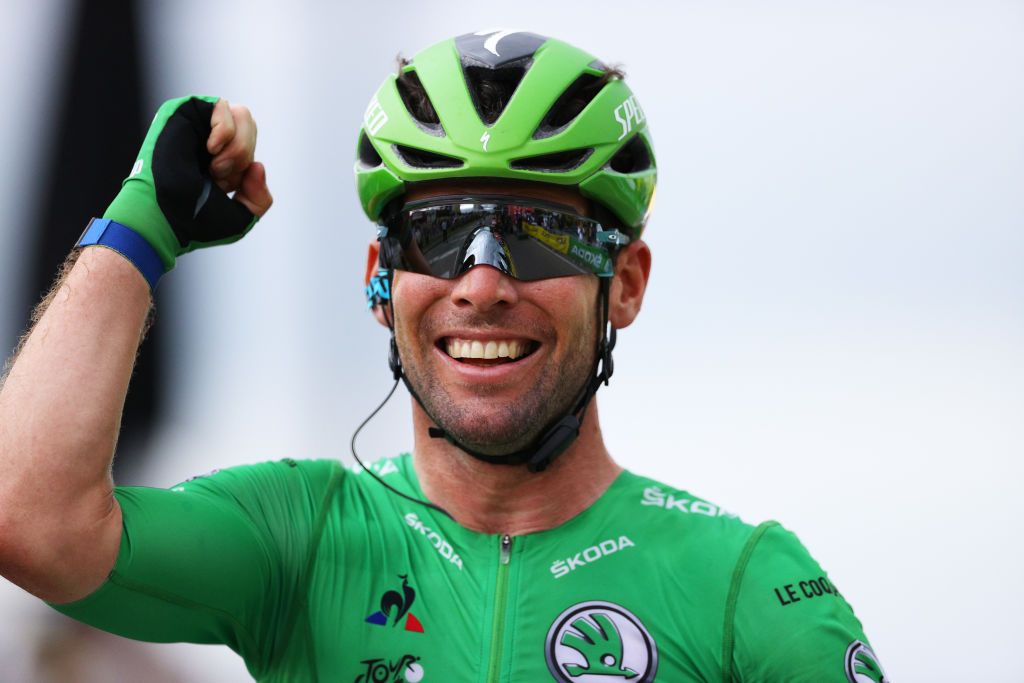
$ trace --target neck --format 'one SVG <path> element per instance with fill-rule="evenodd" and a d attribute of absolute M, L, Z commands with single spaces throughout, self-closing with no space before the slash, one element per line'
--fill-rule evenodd
<path fill-rule="evenodd" d="M 415 438 L 414 466 L 422 488 L 428 499 L 446 510 L 461 525 L 479 532 L 518 535 L 554 528 L 580 513 L 596 501 L 621 471 L 608 452 L 601 437 L 596 398 L 589 405 L 578 439 L 543 472 L 529 472 L 524 465 L 493 465 L 472 457 L 443 439 L 428 437 L 427 429 L 434 424 L 419 405 L 413 400 Z"/>

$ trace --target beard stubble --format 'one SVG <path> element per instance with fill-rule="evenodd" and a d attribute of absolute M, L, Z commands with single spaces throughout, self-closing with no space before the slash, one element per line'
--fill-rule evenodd
<path fill-rule="evenodd" d="M 431 420 L 456 440 L 474 450 L 489 455 L 504 455 L 525 449 L 533 442 L 554 422 L 572 410 L 590 379 L 596 356 L 596 323 L 594 317 L 589 316 L 573 329 L 566 330 L 565 338 L 571 340 L 560 359 L 549 355 L 543 360 L 544 366 L 534 371 L 530 386 L 522 388 L 516 399 L 508 399 L 502 405 L 483 407 L 489 401 L 485 387 L 479 388 L 479 397 L 455 399 L 436 373 L 431 373 L 418 361 L 419 357 L 408 353 L 409 345 L 400 333 L 396 335 L 405 374 Z M 488 328 L 524 329 L 523 325 L 500 324 L 493 317 L 474 314 L 472 320 L 460 319 L 460 326 L 484 330 Z M 549 347 L 545 351 L 549 353 L 556 337 L 554 329 L 532 327 L 527 333 Z M 436 336 L 424 328 L 419 335 L 420 348 L 428 348 Z"/>

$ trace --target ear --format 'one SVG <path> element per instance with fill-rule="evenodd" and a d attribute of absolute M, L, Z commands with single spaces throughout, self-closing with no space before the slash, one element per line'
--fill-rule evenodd
<path fill-rule="evenodd" d="M 615 328 L 622 329 L 631 324 L 640 311 L 651 269 L 651 250 L 643 240 L 635 240 L 621 250 L 616 259 L 615 274 L 611 284 L 609 296 L 609 320 Z"/>
<path fill-rule="evenodd" d="M 367 262 L 364 280 L 364 286 L 368 286 L 372 277 L 376 275 L 379 269 L 378 262 L 380 244 L 378 240 L 371 240 L 368 246 Z M 383 326 L 388 327 L 387 322 L 384 316 L 384 306 L 377 305 L 372 307 L 372 313 L 379 323 Z"/>

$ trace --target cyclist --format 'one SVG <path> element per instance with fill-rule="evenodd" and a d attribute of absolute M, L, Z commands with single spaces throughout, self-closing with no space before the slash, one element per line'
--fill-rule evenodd
<path fill-rule="evenodd" d="M 494 31 L 468 34 L 426 48 L 387 79 L 370 102 L 359 136 L 355 172 L 362 206 L 379 231 L 370 251 L 367 293 L 376 318 L 391 330 L 389 365 L 413 395 L 414 453 L 344 470 L 336 461 L 282 461 L 227 469 L 165 489 L 113 486 L 108 473 L 124 396 L 156 281 L 187 250 L 239 240 L 271 205 L 264 168 L 253 160 L 256 127 L 248 111 L 211 97 L 185 97 L 162 105 L 129 177 L 103 217 L 91 222 L 13 364 L 0 394 L 0 571 L 69 616 L 134 639 L 226 644 L 241 655 L 254 678 L 264 681 L 635 681 L 882 681 L 885 675 L 849 605 L 794 535 L 773 522 L 751 527 L 705 499 L 625 471 L 610 456 L 601 437 L 595 392 L 610 379 L 616 334 L 638 315 L 651 268 L 651 252 L 641 238 L 655 189 L 655 158 L 642 109 L 618 72 L 567 43 L 526 32 Z"/>

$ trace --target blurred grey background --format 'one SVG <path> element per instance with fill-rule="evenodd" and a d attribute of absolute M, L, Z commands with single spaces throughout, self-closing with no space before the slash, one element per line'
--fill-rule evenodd
<path fill-rule="evenodd" d="M 189 92 L 214 94 L 251 106 L 261 127 L 257 157 L 266 163 L 276 206 L 251 235 L 237 245 L 188 255 L 160 285 L 157 320 L 118 457 L 118 483 L 166 486 L 215 467 L 283 457 L 350 459 L 348 437 L 389 388 L 385 333 L 366 315 L 361 282 L 371 227 L 360 212 L 351 177 L 354 145 L 364 106 L 401 51 L 406 56 L 446 36 L 503 25 L 563 38 L 624 67 L 652 125 L 660 171 L 658 201 L 646 236 L 654 251 L 654 269 L 644 314 L 620 336 L 613 385 L 599 394 L 610 450 L 625 466 L 708 497 L 753 522 L 774 517 L 796 531 L 852 603 L 892 681 L 1024 681 L 1017 658 L 1024 601 L 1024 504 L 1020 499 L 1024 434 L 1024 3 L 999 1 L 667 2 L 363 3 L 236 1 L 106 2 L 0 0 L 0 86 L 5 100 L 0 117 L 0 241 L 0 342 L 7 353 L 26 324 L 29 308 L 91 214 L 100 214 L 133 162 L 138 139 L 160 101 Z M 225 647 L 135 644 L 75 625 L 0 579 L 0 681 L 249 681 L 241 661 Z M 359 452 L 370 459 L 411 447 L 408 398 L 402 394 L 364 431 Z M 113 182 L 91 171 L 114 164 Z"/>

